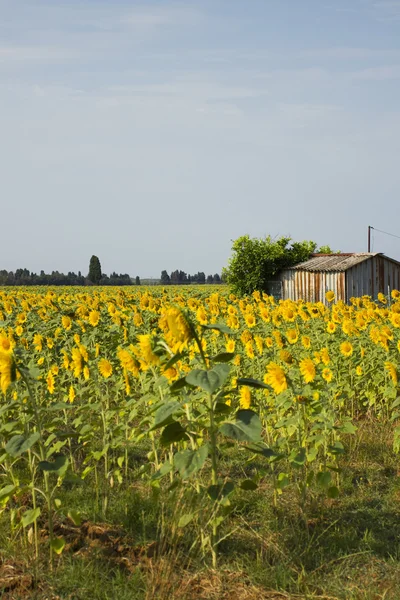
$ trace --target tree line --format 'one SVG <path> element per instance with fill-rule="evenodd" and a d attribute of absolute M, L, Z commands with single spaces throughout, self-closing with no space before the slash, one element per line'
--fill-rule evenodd
<path fill-rule="evenodd" d="M 163 270 L 161 273 L 160 283 L 163 285 L 176 285 L 199 284 L 218 284 L 222 283 L 221 277 L 218 273 L 211 275 L 206 276 L 204 272 L 199 272 L 192 275 L 180 270 L 175 270 L 169 275 L 167 271 Z"/>
<path fill-rule="evenodd" d="M 0 270 L 0 286 L 72 286 L 103 285 L 118 286 L 131 285 L 135 284 L 140 286 L 140 277 L 133 279 L 127 274 L 119 274 L 114 272 L 109 275 L 102 273 L 98 281 L 91 281 L 88 276 L 83 275 L 80 271 L 78 273 L 70 272 L 66 274 L 55 271 L 46 274 L 42 269 L 39 274 L 31 272 L 27 269 L 18 269 L 14 272 L 5 270 Z"/>

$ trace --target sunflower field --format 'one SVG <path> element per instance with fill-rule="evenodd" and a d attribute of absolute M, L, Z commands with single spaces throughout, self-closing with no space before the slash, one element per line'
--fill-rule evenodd
<path fill-rule="evenodd" d="M 342 494 L 342 465 L 354 443 L 361 422 L 385 423 L 390 429 L 393 458 L 400 449 L 400 398 L 398 388 L 400 349 L 400 293 L 394 290 L 390 296 L 352 298 L 349 305 L 336 301 L 333 292 L 326 293 L 326 303 L 279 301 L 260 292 L 239 300 L 223 286 L 173 287 L 163 288 L 6 288 L 0 291 L 0 518 L 4 538 L 28 552 L 32 562 L 45 561 L 52 570 L 71 552 L 66 523 L 78 530 L 88 518 L 106 520 L 114 497 L 145 486 L 152 501 L 160 507 L 159 519 L 188 556 L 195 551 L 205 565 L 217 570 L 226 544 L 237 535 L 238 515 L 268 483 L 271 505 L 281 511 L 288 493 L 308 528 L 307 514 L 313 504 L 336 505 Z M 82 488 L 89 489 L 93 499 L 93 515 L 82 510 L 79 500 Z M 164 511 L 166 497 L 174 499 Z"/>

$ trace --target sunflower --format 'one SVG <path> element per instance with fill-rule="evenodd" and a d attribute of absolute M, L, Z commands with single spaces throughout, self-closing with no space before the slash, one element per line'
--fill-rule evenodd
<path fill-rule="evenodd" d="M 246 330 L 245 329 L 241 335 L 241 340 L 244 345 L 251 340 L 252 340 L 252 335 L 250 331 Z"/>
<path fill-rule="evenodd" d="M 282 315 L 285 321 L 290 322 L 294 322 L 296 318 L 297 314 L 297 312 L 294 306 L 285 306 L 282 310 Z"/>
<path fill-rule="evenodd" d="M 152 335 L 148 334 L 144 334 L 138 336 L 139 345 L 134 348 L 134 352 L 139 359 L 142 370 L 148 370 L 151 366 L 155 366 L 159 364 L 160 359 L 153 351 L 153 339 Z"/>
<path fill-rule="evenodd" d="M 305 349 L 309 349 L 311 345 L 311 339 L 307 336 L 302 336 L 302 341 L 301 339 L 302 344 Z"/>
<path fill-rule="evenodd" d="M 386 370 L 387 370 L 394 385 L 397 386 L 398 380 L 396 365 L 390 362 L 385 362 L 384 366 Z"/>
<path fill-rule="evenodd" d="M 41 352 L 42 350 L 43 336 L 39 334 L 34 334 L 33 341 L 35 348 L 35 349 L 37 352 Z"/>
<path fill-rule="evenodd" d="M 271 320 L 271 318 L 269 310 L 267 307 L 261 307 L 259 310 L 260 315 L 262 320 L 267 323 Z"/>
<path fill-rule="evenodd" d="M 328 350 L 329 349 L 325 347 L 320 350 L 320 356 L 321 360 L 326 367 L 330 362 L 330 358 Z"/>
<path fill-rule="evenodd" d="M 261 337 L 259 336 L 255 336 L 254 339 L 255 345 L 256 343 L 257 350 L 260 356 L 263 354 L 263 341 Z"/>
<path fill-rule="evenodd" d="M 165 337 L 167 342 L 171 347 L 174 353 L 178 352 L 186 348 L 188 343 L 193 337 L 192 329 L 181 309 L 172 307 L 168 309 L 166 313 L 159 319 L 159 326 L 165 333 Z"/>
<path fill-rule="evenodd" d="M 140 327 L 143 323 L 143 321 L 142 316 L 138 313 L 136 313 L 133 318 L 133 322 L 136 327 Z"/>
<path fill-rule="evenodd" d="M 286 378 L 284 371 L 281 366 L 271 361 L 267 366 L 267 371 L 264 377 L 264 382 L 272 387 L 275 393 L 275 394 L 279 394 L 286 390 L 288 386 Z"/>
<path fill-rule="evenodd" d="M 392 313 L 391 317 L 390 318 L 391 322 L 394 327 L 399 328 L 400 326 L 400 313 Z"/>
<path fill-rule="evenodd" d="M 335 298 L 335 293 L 331 290 L 327 292 L 326 291 L 325 298 L 329 303 L 333 301 Z"/>
<path fill-rule="evenodd" d="M 113 369 L 111 364 L 108 360 L 103 358 L 99 361 L 98 368 L 101 375 L 105 378 L 109 378 L 112 374 Z"/>
<path fill-rule="evenodd" d="M 245 345 L 245 351 L 247 356 L 252 360 L 255 358 L 253 343 L 250 339 Z"/>
<path fill-rule="evenodd" d="M 226 344 L 226 352 L 231 353 L 232 353 L 236 350 L 235 349 L 236 344 L 234 340 L 230 339 L 229 339 Z"/>
<path fill-rule="evenodd" d="M 357 376 L 362 376 L 363 374 L 363 370 L 361 366 L 359 365 L 357 366 L 355 371 Z"/>
<path fill-rule="evenodd" d="M 325 381 L 329 383 L 332 380 L 333 376 L 332 370 L 328 368 L 324 368 L 322 371 L 322 376 Z"/>
<path fill-rule="evenodd" d="M 293 357 L 290 352 L 284 349 L 281 349 L 279 352 L 279 359 L 287 364 L 292 364 L 293 362 Z"/>
<path fill-rule="evenodd" d="M 266 337 L 265 340 L 266 347 L 270 349 L 271 348 L 273 347 L 273 339 L 270 337 Z"/>
<path fill-rule="evenodd" d="M 68 331 L 71 330 L 72 325 L 72 321 L 70 317 L 65 315 L 61 318 L 63 328 Z"/>
<path fill-rule="evenodd" d="M 353 347 L 351 343 L 347 341 L 344 342 L 340 344 L 340 351 L 343 356 L 346 357 L 350 357 L 353 353 Z"/>
<path fill-rule="evenodd" d="M 10 349 L 9 351 L 0 350 L 0 388 L 4 395 L 5 394 L 10 384 L 16 380 L 17 373 L 13 355 Z"/>
<path fill-rule="evenodd" d="M 196 318 L 200 325 L 206 325 L 208 322 L 207 315 L 205 310 L 203 307 L 199 307 L 199 308 L 196 312 Z"/>
<path fill-rule="evenodd" d="M 138 376 L 139 370 L 139 364 L 136 359 L 132 356 L 128 350 L 120 348 L 117 352 L 117 356 L 120 362 L 122 368 L 127 371 L 130 372 L 136 376 Z"/>
<path fill-rule="evenodd" d="M 305 383 L 309 383 L 313 381 L 314 381 L 316 375 L 316 371 L 314 363 L 311 358 L 306 358 L 302 360 L 299 362 L 300 371 L 304 379 Z"/>
<path fill-rule="evenodd" d="M 98 325 L 100 319 L 100 315 L 99 311 L 95 310 L 94 310 L 90 312 L 89 317 L 89 323 L 94 327 Z"/>
<path fill-rule="evenodd" d="M 242 386 L 239 393 L 239 400 L 240 408 L 243 409 L 249 409 L 251 405 L 251 391 L 249 387 L 247 386 Z"/>
<path fill-rule="evenodd" d="M 382 304 L 386 304 L 387 302 L 387 300 L 384 294 L 382 293 L 378 293 L 378 301 L 382 303 Z"/>
<path fill-rule="evenodd" d="M 255 316 L 251 313 L 247 314 L 246 313 L 245 319 L 246 325 L 250 328 L 251 328 L 255 327 L 256 323 L 256 321 Z"/>
<path fill-rule="evenodd" d="M 73 403 L 74 399 L 75 399 L 76 395 L 75 391 L 72 385 L 70 385 L 68 394 L 69 402 L 72 403 Z"/>
<path fill-rule="evenodd" d="M 286 332 L 286 337 L 289 343 L 291 344 L 295 344 L 298 340 L 298 333 L 296 329 L 291 329 L 287 331 Z"/>
<path fill-rule="evenodd" d="M 72 368 L 73 369 L 74 377 L 78 378 L 81 375 L 83 367 L 83 361 L 82 356 L 79 350 L 79 348 L 73 348 L 71 352 L 72 356 L 72 358 L 70 364 L 70 368 Z"/>
<path fill-rule="evenodd" d="M 55 389 L 55 381 L 54 376 L 51 370 L 48 373 L 46 381 L 48 390 L 50 394 L 53 394 Z"/>
<path fill-rule="evenodd" d="M 273 336 L 278 347 L 282 348 L 284 345 L 281 334 L 279 330 L 274 330 L 272 333 Z"/>

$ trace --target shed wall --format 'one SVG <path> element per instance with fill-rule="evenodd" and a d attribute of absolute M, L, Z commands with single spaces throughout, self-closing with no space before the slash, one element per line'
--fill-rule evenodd
<path fill-rule="evenodd" d="M 345 278 L 345 272 L 313 272 L 291 269 L 281 272 L 282 288 L 282 295 L 283 299 L 300 300 L 315 302 L 325 302 L 325 293 L 329 290 L 334 291 L 336 298 L 345 301 L 346 297 Z"/>
<path fill-rule="evenodd" d="M 382 256 L 376 256 L 369 260 L 354 266 L 346 271 L 347 297 L 347 301 L 351 296 L 358 297 L 364 295 L 372 296 L 375 299 L 378 293 L 382 293 L 386 295 L 394 289 L 400 289 L 400 266 Z"/>
<path fill-rule="evenodd" d="M 368 295 L 376 299 L 378 293 L 380 292 L 386 295 L 394 289 L 400 290 L 400 265 L 380 255 L 376 255 L 343 271 L 310 271 L 298 269 L 289 269 L 282 272 L 280 276 L 282 283 L 282 299 L 301 300 L 315 302 L 325 302 L 325 293 L 329 290 L 334 291 L 336 299 L 348 302 L 352 296 L 357 297 Z"/>

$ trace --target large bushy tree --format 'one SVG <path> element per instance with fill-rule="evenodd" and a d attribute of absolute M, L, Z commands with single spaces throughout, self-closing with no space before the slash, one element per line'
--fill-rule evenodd
<path fill-rule="evenodd" d="M 263 238 L 252 238 L 246 235 L 240 237 L 233 242 L 232 249 L 233 253 L 227 268 L 223 271 L 223 277 L 231 287 L 232 291 L 238 295 L 248 295 L 256 290 L 267 291 L 269 281 L 274 280 L 280 271 L 308 259 L 311 254 L 317 250 L 317 244 L 312 241 L 293 242 L 290 237 L 281 237 L 273 240 L 270 236 Z"/>

